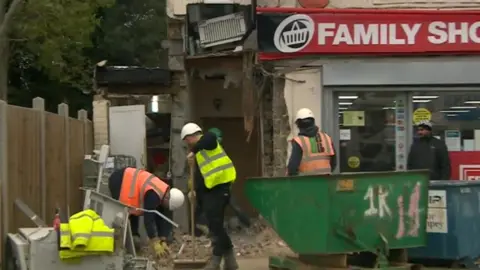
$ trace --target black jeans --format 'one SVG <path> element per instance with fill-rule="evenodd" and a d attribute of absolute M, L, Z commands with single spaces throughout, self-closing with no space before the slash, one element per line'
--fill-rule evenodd
<path fill-rule="evenodd" d="M 220 185 L 202 194 L 202 205 L 208 224 L 209 230 L 212 235 L 213 255 L 222 257 L 228 251 L 232 249 L 233 247 L 231 240 L 224 226 L 224 222 L 225 210 L 229 203 L 230 199 L 230 185 Z"/>
<path fill-rule="evenodd" d="M 197 237 L 202 235 L 204 232 L 196 227 L 196 225 L 206 225 L 208 224 L 206 218 L 203 208 L 202 203 L 199 197 L 197 197 L 195 209 L 194 212 L 195 210 L 194 216 L 195 214 L 195 234 Z"/>
<path fill-rule="evenodd" d="M 242 211 L 242 210 L 234 198 L 233 194 L 230 194 L 230 198 L 229 205 L 235 215 L 238 219 L 244 226 L 249 227 L 251 226 L 251 222 L 249 216 Z M 195 210 L 195 225 L 207 225 L 207 222 L 205 218 L 205 214 L 200 200 L 197 200 L 197 204 Z M 195 228 L 195 232 L 196 236 L 200 236 L 203 232 L 197 228 Z"/>

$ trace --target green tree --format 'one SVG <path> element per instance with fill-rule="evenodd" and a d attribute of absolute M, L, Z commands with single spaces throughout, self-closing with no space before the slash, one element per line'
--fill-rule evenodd
<path fill-rule="evenodd" d="M 142 66 L 167 66 L 167 51 L 162 48 L 162 43 L 166 38 L 166 0 L 144 0 L 140 1 L 124 0 L 117 0 L 114 6 L 103 9 L 101 13 L 102 21 L 94 36 L 95 47 L 92 56 L 96 61 L 107 60 L 109 65 Z"/>
<path fill-rule="evenodd" d="M 50 78 L 45 72 L 39 69 L 37 65 L 32 64 L 34 56 L 27 48 L 20 46 L 23 44 L 17 43 L 14 52 L 10 57 L 9 74 L 9 89 L 8 102 L 11 104 L 24 107 L 32 107 L 32 98 L 39 97 L 45 98 L 45 110 L 56 113 L 58 104 L 64 102 L 69 104 L 70 112 L 70 116 L 76 116 L 77 111 L 81 109 L 91 110 L 92 104 L 92 95 L 83 93 L 82 89 L 76 88 L 68 83 L 63 83 L 55 79 Z"/>
<path fill-rule="evenodd" d="M 100 22 L 97 12 L 100 8 L 112 5 L 114 0 L 53 0 L 35 1 L 9 0 L 0 0 L 0 60 L 0 99 L 6 99 L 8 86 L 8 63 L 10 56 L 20 54 L 15 50 L 25 49 L 29 51 L 28 57 L 19 61 L 23 64 L 35 67 L 53 80 L 81 89 L 91 87 L 91 71 L 93 66 L 90 61 L 85 55 L 84 50 L 92 46 L 91 36 Z"/>

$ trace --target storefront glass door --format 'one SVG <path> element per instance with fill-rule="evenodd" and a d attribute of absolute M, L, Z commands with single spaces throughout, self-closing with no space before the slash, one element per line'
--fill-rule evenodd
<path fill-rule="evenodd" d="M 393 92 L 383 91 L 375 92 L 371 91 L 367 92 L 348 92 L 340 91 L 335 93 L 335 100 L 338 113 L 338 148 L 337 152 L 339 156 L 337 159 L 340 172 L 392 171 L 405 169 L 407 151 L 406 120 L 405 107 L 407 103 L 407 94 L 403 92 Z"/>

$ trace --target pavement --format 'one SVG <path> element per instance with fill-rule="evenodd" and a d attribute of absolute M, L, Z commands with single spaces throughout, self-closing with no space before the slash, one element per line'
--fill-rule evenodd
<path fill-rule="evenodd" d="M 241 270 L 245 269 L 246 270 L 267 270 L 269 269 L 268 264 L 268 259 L 269 258 L 266 257 L 262 258 L 237 258 L 237 261 L 239 265 L 239 269 Z"/>
<path fill-rule="evenodd" d="M 237 261 L 239 265 L 239 270 L 269 270 L 268 263 L 268 257 L 264 257 L 260 258 L 237 258 Z M 172 270 L 172 268 L 168 268 L 164 267 L 166 268 L 159 268 L 162 270 Z"/>

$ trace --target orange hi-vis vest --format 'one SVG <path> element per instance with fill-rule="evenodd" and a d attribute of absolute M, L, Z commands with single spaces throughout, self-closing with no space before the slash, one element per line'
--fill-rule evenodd
<path fill-rule="evenodd" d="M 119 201 L 131 207 L 136 208 L 143 208 L 144 197 L 147 191 L 154 190 L 162 201 L 169 188 L 169 186 L 159 178 L 152 174 L 144 170 L 133 168 L 126 168 L 124 172 L 120 194 Z M 143 214 L 143 211 L 139 210 L 131 210 L 130 214 L 139 216 Z"/>
<path fill-rule="evenodd" d="M 297 136 L 292 139 L 302 148 L 303 154 L 302 160 L 300 164 L 299 171 L 299 175 L 318 175 L 331 174 L 330 158 L 335 155 L 333 145 L 330 136 L 322 132 L 317 132 L 320 137 L 323 150 L 318 149 L 318 152 L 312 153 L 312 147 L 310 138 L 305 136 Z"/>

